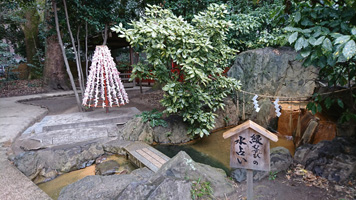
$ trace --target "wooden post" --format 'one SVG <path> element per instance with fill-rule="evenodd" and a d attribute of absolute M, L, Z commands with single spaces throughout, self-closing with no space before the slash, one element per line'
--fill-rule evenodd
<path fill-rule="evenodd" d="M 139 79 L 140 93 L 142 94 L 143 93 L 142 86 L 142 79 Z"/>
<path fill-rule="evenodd" d="M 251 169 L 247 169 L 247 200 L 253 200 L 253 170 Z"/>
<path fill-rule="evenodd" d="M 104 77 L 104 85 L 105 99 L 106 113 L 109 113 L 109 109 L 108 106 L 109 102 L 107 92 L 106 76 L 105 72 L 104 71 L 103 75 Z"/>
<path fill-rule="evenodd" d="M 130 67 L 131 65 L 131 68 L 134 63 L 133 53 L 133 49 L 130 45 L 129 49 L 130 57 Z M 133 87 L 135 87 L 135 79 L 133 79 Z"/>

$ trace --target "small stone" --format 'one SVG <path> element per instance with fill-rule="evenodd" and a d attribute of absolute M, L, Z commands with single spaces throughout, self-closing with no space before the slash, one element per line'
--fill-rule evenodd
<path fill-rule="evenodd" d="M 95 174 L 98 175 L 103 175 L 103 176 L 107 175 L 111 175 L 117 173 L 120 167 L 119 163 L 113 160 L 108 160 L 110 161 L 106 161 L 97 165 L 96 164 L 95 170 Z"/>
<path fill-rule="evenodd" d="M 99 157 L 95 160 L 95 164 L 99 164 L 102 163 L 107 160 L 107 155 L 103 155 Z"/>

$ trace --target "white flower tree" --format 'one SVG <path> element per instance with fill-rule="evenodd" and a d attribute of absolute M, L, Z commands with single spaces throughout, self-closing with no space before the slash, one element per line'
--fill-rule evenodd
<path fill-rule="evenodd" d="M 120 73 L 118 71 L 111 55 L 110 51 L 106 45 L 102 45 L 100 46 L 96 46 L 90 70 L 82 103 L 84 106 L 93 107 L 99 107 L 106 108 L 106 112 L 108 112 L 108 108 L 110 107 L 123 105 L 129 102 L 128 97 L 123 85 L 119 76 Z"/>

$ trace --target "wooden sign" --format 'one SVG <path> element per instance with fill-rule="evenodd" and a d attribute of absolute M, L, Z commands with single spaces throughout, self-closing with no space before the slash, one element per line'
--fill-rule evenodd
<path fill-rule="evenodd" d="M 246 129 L 238 134 L 239 135 L 235 135 L 231 138 L 230 163 L 230 168 L 241 168 L 257 170 L 268 171 L 270 170 L 270 161 L 269 140 L 265 137 L 258 133 L 250 129 Z"/>
<path fill-rule="evenodd" d="M 242 168 L 247 169 L 247 200 L 253 200 L 253 170 L 270 171 L 270 145 L 269 140 L 276 142 L 278 141 L 278 137 L 264 128 L 252 121 L 248 120 L 242 124 L 233 128 L 229 130 L 223 134 L 224 140 L 231 137 L 230 158 L 230 168 Z"/>
<path fill-rule="evenodd" d="M 278 141 L 278 137 L 264 128 L 252 121 L 248 120 L 242 124 L 231 129 L 223 134 L 224 139 L 231 137 L 230 158 L 230 168 L 241 168 L 257 170 L 270 171 L 270 147 L 269 140 Z"/>

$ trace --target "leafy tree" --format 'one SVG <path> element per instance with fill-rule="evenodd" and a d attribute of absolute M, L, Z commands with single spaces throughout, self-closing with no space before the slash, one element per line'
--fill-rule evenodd
<path fill-rule="evenodd" d="M 1 7 L 1 12 L 0 17 L 6 22 L 2 26 L 5 33 L 1 36 L 9 41 L 15 49 L 15 51 L 20 53 L 26 57 L 29 70 L 29 78 L 35 77 L 36 75 L 37 68 L 40 67 L 41 57 L 40 58 L 41 48 L 38 35 L 39 35 L 39 27 L 41 20 L 43 1 L 41 0 L 21 0 L 17 1 L 11 0 L 0 3 Z M 23 52 L 17 47 L 24 47 L 25 52 Z M 22 34 L 18 34 L 19 30 L 21 30 Z"/>
<path fill-rule="evenodd" d="M 0 39 L 0 66 L 4 66 L 7 67 L 3 70 L 5 70 L 6 81 L 8 81 L 16 78 L 15 77 L 13 73 L 12 75 L 12 69 L 17 68 L 18 63 L 15 58 L 15 54 L 10 52 L 9 50 L 9 46 L 7 43 L 3 43 Z"/>
<path fill-rule="evenodd" d="M 158 6 L 147 6 L 145 16 L 138 21 L 132 21 L 132 29 L 126 29 L 121 26 L 115 26 L 112 30 L 121 33 L 120 37 L 125 37 L 130 44 L 136 47 L 142 48 L 147 55 L 147 59 L 150 65 L 137 65 L 133 70 L 133 78 L 142 76 L 142 74 L 159 82 L 163 85 L 164 97 L 161 103 L 166 107 L 165 113 L 171 114 L 176 113 L 182 116 L 184 121 L 187 121 L 190 125 L 189 133 L 202 137 L 209 134 L 209 130 L 213 129 L 216 109 L 224 107 L 223 99 L 240 87 L 239 82 L 234 79 L 223 76 L 222 73 L 234 56 L 236 51 L 228 46 L 225 41 L 228 30 L 232 25 L 231 21 L 225 20 L 228 13 L 226 5 L 211 4 L 205 12 L 201 12 L 193 17 L 192 23 L 189 23 L 182 18 L 174 15 L 170 10 L 164 9 Z M 181 67 L 179 73 L 172 71 L 172 62 Z"/>
<path fill-rule="evenodd" d="M 293 46 L 295 50 L 299 52 L 299 59 L 304 60 L 304 65 L 308 66 L 313 65 L 319 67 L 320 71 L 320 78 L 328 83 L 329 86 L 347 86 L 350 90 L 350 98 L 352 110 L 346 111 L 347 117 L 343 117 L 349 119 L 353 118 L 356 119 L 356 115 L 349 114 L 356 111 L 356 96 L 352 91 L 351 82 L 356 80 L 356 25 L 356 13 L 354 7 L 356 3 L 352 1 L 336 1 L 331 0 L 323 2 L 305 1 L 295 4 L 295 11 L 290 20 L 290 25 L 284 29 L 289 33 L 287 39 L 289 43 Z M 322 107 L 319 103 L 324 102 L 326 108 L 330 108 L 332 103 L 336 103 L 343 109 L 345 104 L 339 99 L 333 99 L 327 96 L 321 96 L 314 93 L 314 100 L 315 102 L 308 104 L 308 108 L 314 113 L 322 111 Z"/>
<path fill-rule="evenodd" d="M 19 54 L 23 56 L 26 56 L 26 52 L 24 43 L 23 42 L 24 34 L 20 27 L 20 23 L 24 23 L 24 20 L 17 16 L 13 13 L 13 10 L 17 8 L 16 3 L 12 1 L 1 1 L 0 4 L 0 39 L 6 41 L 6 43 L 10 44 L 14 47 L 15 53 Z"/>
<path fill-rule="evenodd" d="M 235 47 L 241 51 L 245 51 L 249 49 L 253 49 L 260 48 L 268 46 L 277 46 L 284 40 L 282 32 L 283 28 L 288 21 L 285 20 L 287 16 L 284 12 L 284 6 L 282 1 L 278 1 L 254 3 L 251 1 L 231 1 L 230 4 L 230 9 L 232 10 L 232 14 L 228 16 L 228 20 L 231 20 L 233 22 L 232 31 L 230 31 L 228 35 L 229 41 L 230 46 Z"/>

